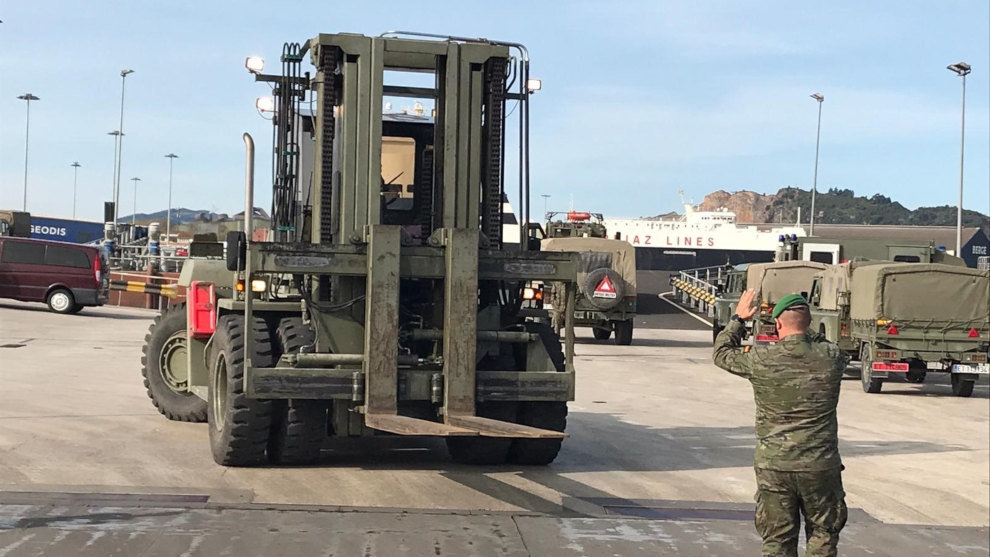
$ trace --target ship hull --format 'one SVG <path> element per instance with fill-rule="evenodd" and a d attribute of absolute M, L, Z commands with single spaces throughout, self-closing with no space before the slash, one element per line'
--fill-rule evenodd
<path fill-rule="evenodd" d="M 688 269 L 745 263 L 772 262 L 776 252 L 772 250 L 723 250 L 713 249 L 709 250 L 699 249 L 694 250 L 657 248 L 651 247 L 636 247 L 636 269 L 644 271 L 664 271 L 675 272 Z"/>

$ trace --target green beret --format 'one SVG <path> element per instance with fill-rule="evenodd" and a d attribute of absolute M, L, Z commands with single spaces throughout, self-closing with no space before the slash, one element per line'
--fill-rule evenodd
<path fill-rule="evenodd" d="M 772 318 L 777 319 L 780 315 L 780 314 L 789 309 L 796 306 L 807 306 L 808 302 L 801 294 L 790 294 L 780 299 L 774 306 L 772 313 Z"/>

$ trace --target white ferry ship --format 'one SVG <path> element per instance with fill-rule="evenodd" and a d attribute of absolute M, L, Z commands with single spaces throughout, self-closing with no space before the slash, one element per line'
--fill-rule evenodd
<path fill-rule="evenodd" d="M 802 227 L 785 225 L 736 225 L 736 214 L 725 209 L 714 211 L 697 211 L 694 206 L 684 203 L 685 214 L 679 218 L 658 220 L 605 218 L 604 222 L 609 237 L 626 240 L 636 247 L 637 269 L 646 270 L 677 271 L 686 269 L 739 263 L 772 261 L 782 235 L 804 237 L 806 233 Z"/>

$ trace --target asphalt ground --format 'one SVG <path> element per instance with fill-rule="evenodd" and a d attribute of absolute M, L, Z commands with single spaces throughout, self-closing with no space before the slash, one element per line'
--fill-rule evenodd
<path fill-rule="evenodd" d="M 442 442 L 427 438 L 387 438 L 326 443 L 320 463 L 311 467 L 240 469 L 215 466 L 209 453 L 206 425 L 170 422 L 157 413 L 144 393 L 139 364 L 142 342 L 153 311 L 106 307 L 67 316 L 51 314 L 42 305 L 0 301 L 0 530 L 0 556 L 45 555 L 299 555 L 372 556 L 504 555 L 521 556 L 756 555 L 760 546 L 753 527 L 753 401 L 747 383 L 712 366 L 710 329 L 657 297 L 657 328 L 638 328 L 632 347 L 593 341 L 589 331 L 579 331 L 576 400 L 569 405 L 569 436 L 556 462 L 548 467 L 470 467 L 450 463 Z M 840 546 L 842 555 L 932 556 L 937 555 L 988 555 L 990 541 L 990 392 L 984 380 L 969 399 L 952 397 L 945 375 L 932 373 L 924 384 L 890 383 L 877 395 L 864 394 L 857 380 L 844 381 L 838 416 L 850 520 Z"/>

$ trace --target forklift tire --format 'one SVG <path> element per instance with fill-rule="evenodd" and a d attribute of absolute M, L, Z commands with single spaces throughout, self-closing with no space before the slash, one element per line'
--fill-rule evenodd
<path fill-rule="evenodd" d="M 188 382 L 186 304 L 181 303 L 169 307 L 153 321 L 145 338 L 141 359 L 144 384 L 148 395 L 159 412 L 170 420 L 190 422 L 204 422 L 207 418 L 207 403 L 184 388 Z"/>
<path fill-rule="evenodd" d="M 624 346 L 632 344 L 634 324 L 633 319 L 629 319 L 624 321 L 614 321 L 615 339 L 615 344 Z"/>
<path fill-rule="evenodd" d="M 966 378 L 960 374 L 952 373 L 951 376 L 951 386 L 953 395 L 959 397 L 970 397 L 974 389 L 975 384 L 975 380 Z"/>
<path fill-rule="evenodd" d="M 225 315 L 219 319 L 210 357 L 210 374 L 207 409 L 211 450 L 216 463 L 227 466 L 250 466 L 264 463 L 271 429 L 271 401 L 248 398 L 244 390 L 244 365 L 248 349 L 253 366 L 269 367 L 274 364 L 272 340 L 269 330 L 263 319 L 254 318 L 252 344 L 249 348 L 244 345 L 244 318 L 239 315 Z"/>
<path fill-rule="evenodd" d="M 869 343 L 864 343 L 861 348 L 860 354 L 861 370 L 861 380 L 864 392 L 873 394 L 882 392 L 883 379 L 876 379 L 872 378 L 872 352 Z"/>
<path fill-rule="evenodd" d="M 523 402 L 519 404 L 519 408 L 517 422 L 524 425 L 561 432 L 565 431 L 568 411 L 566 402 L 549 401 Z M 508 457 L 509 461 L 516 464 L 526 465 L 545 466 L 554 461 L 560 450 L 563 438 L 539 439 L 526 439 L 516 438 L 512 442 Z"/>
<path fill-rule="evenodd" d="M 601 327 L 592 327 L 592 332 L 595 339 L 600 340 L 606 340 L 611 337 L 612 332 L 611 327 L 611 323 L 607 323 Z"/>
<path fill-rule="evenodd" d="M 317 462 L 327 433 L 328 410 L 329 406 L 326 401 L 316 400 L 274 400 L 272 404 L 272 427 L 268 445 L 268 456 L 271 463 L 281 465 L 305 465 Z M 314 333 L 303 321 L 301 317 L 288 317 L 280 320 L 276 332 L 279 354 L 294 354 L 299 352 L 302 347 L 312 345 L 315 339 Z"/>
<path fill-rule="evenodd" d="M 462 464 L 479 465 L 497 465 L 505 463 L 514 439 L 501 437 L 467 436 L 450 436 L 445 438 L 447 448 L 451 458 L 455 462 Z M 517 402 L 481 402 L 476 405 L 476 416 L 511 422 L 517 422 Z"/>

